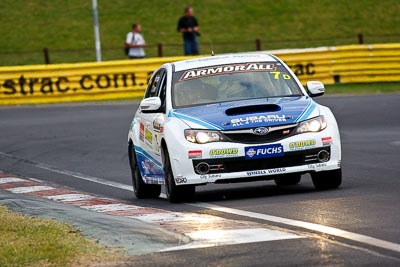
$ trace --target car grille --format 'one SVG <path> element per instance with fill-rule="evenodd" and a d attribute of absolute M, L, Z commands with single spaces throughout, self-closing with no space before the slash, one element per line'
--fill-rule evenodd
<path fill-rule="evenodd" d="M 266 143 L 278 141 L 288 137 L 294 134 L 294 130 L 298 124 L 293 124 L 291 125 L 283 126 L 272 128 L 274 127 L 270 127 L 268 133 L 264 135 L 257 135 L 253 133 L 253 129 L 242 130 L 232 131 L 224 131 L 222 132 L 226 139 L 230 142 L 243 143 L 247 144 L 262 143 Z"/>
<path fill-rule="evenodd" d="M 207 174 L 224 173 L 246 171 L 268 169 L 296 166 L 315 163 L 319 163 L 318 156 L 318 152 L 325 150 L 330 154 L 330 146 L 300 151 L 286 152 L 285 151 L 284 156 L 280 157 L 266 158 L 250 160 L 247 160 L 243 157 L 229 158 L 207 159 L 199 159 L 193 160 L 193 167 L 195 172 L 199 174 L 197 167 L 200 163 L 205 163 L 210 166 L 210 170 Z M 329 156 L 328 158 L 325 160 L 329 160 Z"/>

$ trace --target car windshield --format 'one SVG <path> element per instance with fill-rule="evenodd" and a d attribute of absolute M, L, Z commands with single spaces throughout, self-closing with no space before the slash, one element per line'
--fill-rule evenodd
<path fill-rule="evenodd" d="M 175 72 L 173 76 L 173 85 L 172 96 L 174 108 L 186 107 L 205 104 L 261 98 L 296 96 L 302 95 L 302 92 L 290 73 L 286 69 L 282 64 L 275 62 L 261 62 L 259 63 L 246 63 L 214 66 L 198 69 L 192 69 L 183 71 Z"/>

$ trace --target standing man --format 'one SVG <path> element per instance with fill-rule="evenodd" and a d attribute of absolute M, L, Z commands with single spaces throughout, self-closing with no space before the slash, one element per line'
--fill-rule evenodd
<path fill-rule="evenodd" d="M 184 43 L 184 54 L 187 55 L 197 55 L 199 54 L 199 50 L 198 45 L 197 36 L 200 36 L 198 23 L 195 17 L 194 18 L 193 8 L 189 6 L 185 8 L 184 12 L 184 16 L 183 16 L 179 19 L 178 24 L 177 31 L 182 32 Z"/>
<path fill-rule="evenodd" d="M 145 41 L 141 33 L 141 25 L 135 22 L 132 26 L 132 31 L 127 34 L 125 44 L 125 49 L 127 50 L 127 54 L 130 59 L 134 59 L 143 58 L 145 57 L 144 47 L 146 46 Z"/>

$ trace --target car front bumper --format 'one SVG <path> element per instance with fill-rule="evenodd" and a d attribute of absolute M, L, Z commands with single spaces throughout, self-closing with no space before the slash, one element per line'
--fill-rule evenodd
<path fill-rule="evenodd" d="M 278 175 L 296 173 L 300 174 L 314 172 L 333 170 L 340 168 L 341 160 L 341 152 L 340 139 L 339 135 L 325 132 L 297 135 L 274 143 L 264 144 L 220 143 L 212 143 L 200 145 L 196 144 L 190 144 L 185 147 L 184 153 L 175 153 L 171 156 L 172 164 L 176 185 L 193 184 L 223 183 L 273 179 Z M 256 147 L 275 146 L 279 146 L 284 150 L 279 155 L 259 158 L 249 158 L 248 153 L 250 147 Z"/>

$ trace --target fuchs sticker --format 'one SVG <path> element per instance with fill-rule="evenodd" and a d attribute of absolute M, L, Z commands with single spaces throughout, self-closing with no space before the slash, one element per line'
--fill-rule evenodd
<path fill-rule="evenodd" d="M 202 150 L 192 150 L 188 151 L 188 158 L 191 159 L 202 158 Z"/>
<path fill-rule="evenodd" d="M 332 137 L 325 137 L 321 138 L 321 140 L 324 146 L 327 145 L 333 144 L 332 143 Z"/>
<path fill-rule="evenodd" d="M 246 147 L 245 150 L 245 159 L 249 160 L 252 159 L 265 158 L 276 157 L 280 157 L 284 155 L 283 145 L 279 144 L 272 144 L 270 145 L 258 146 Z"/>
<path fill-rule="evenodd" d="M 241 72 L 248 72 L 263 71 L 261 72 L 270 71 L 275 71 L 276 67 L 275 64 L 265 63 L 244 63 L 246 64 L 225 65 L 199 69 L 189 70 L 184 72 L 179 81 L 181 81 L 193 79 L 208 76 Z"/>

